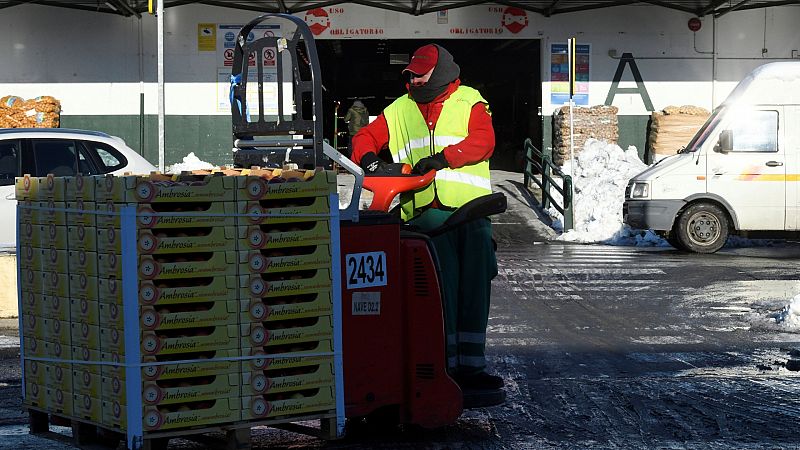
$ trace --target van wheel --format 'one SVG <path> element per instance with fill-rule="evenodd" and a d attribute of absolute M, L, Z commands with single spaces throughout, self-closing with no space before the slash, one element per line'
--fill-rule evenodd
<path fill-rule="evenodd" d="M 690 206 L 681 214 L 678 223 L 676 237 L 686 250 L 698 253 L 713 253 L 719 250 L 725 243 L 729 234 L 729 223 L 727 215 L 722 209 L 715 205 L 707 203 L 699 203 Z"/>

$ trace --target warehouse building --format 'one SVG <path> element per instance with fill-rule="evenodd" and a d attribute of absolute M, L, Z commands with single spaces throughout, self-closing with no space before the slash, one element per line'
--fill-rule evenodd
<path fill-rule="evenodd" d="M 498 141 L 492 167 L 521 171 L 522 141 L 528 137 L 545 148 L 554 146 L 553 114 L 568 102 L 565 52 L 568 37 L 577 39 L 576 106 L 613 105 L 619 146 L 636 145 L 644 159 L 652 114 L 668 107 L 688 105 L 710 110 L 721 102 L 739 79 L 753 68 L 769 61 L 800 59 L 799 2 L 692 0 L 635 2 L 631 1 L 569 0 L 463 1 L 423 0 L 338 2 L 334 1 L 218 1 L 166 1 L 164 17 L 166 164 L 174 164 L 190 152 L 217 165 L 231 162 L 231 126 L 228 93 L 232 42 L 240 27 L 262 12 L 285 11 L 303 18 L 315 34 L 322 64 L 325 137 L 332 141 L 335 129 L 345 125 L 333 118 L 338 101 L 340 117 L 356 97 L 362 100 L 374 116 L 404 91 L 400 71 L 416 47 L 433 41 L 447 47 L 461 66 L 463 83 L 478 88 L 491 104 Z M 49 95 L 61 100 L 60 126 L 96 130 L 119 136 L 151 161 L 158 162 L 157 103 L 157 27 L 143 0 L 76 1 L 28 3 L 2 0 L 0 19 L 0 97 L 11 95 L 27 98 Z M 267 24 L 256 32 L 279 33 L 279 29 Z"/>

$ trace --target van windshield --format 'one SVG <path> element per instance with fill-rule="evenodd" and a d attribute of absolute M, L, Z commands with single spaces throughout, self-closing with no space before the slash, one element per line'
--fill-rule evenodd
<path fill-rule="evenodd" d="M 684 152 L 692 152 L 696 151 L 702 147 L 708 137 L 712 132 L 723 115 L 723 107 L 719 107 L 713 111 L 713 112 L 687 145 L 683 151 Z"/>

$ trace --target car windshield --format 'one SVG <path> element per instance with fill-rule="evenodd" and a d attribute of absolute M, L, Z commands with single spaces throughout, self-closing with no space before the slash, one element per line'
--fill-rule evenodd
<path fill-rule="evenodd" d="M 723 107 L 719 107 L 713 112 L 687 145 L 681 152 L 694 152 L 701 148 L 720 120 L 723 115 Z"/>

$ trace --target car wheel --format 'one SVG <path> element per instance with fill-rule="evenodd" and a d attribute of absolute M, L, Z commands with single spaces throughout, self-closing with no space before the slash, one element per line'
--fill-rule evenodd
<path fill-rule="evenodd" d="M 708 203 L 697 203 L 686 208 L 680 215 L 677 228 L 677 240 L 687 250 L 698 253 L 713 253 L 719 250 L 725 243 L 729 234 L 729 222 L 727 214 L 718 206 Z"/>

